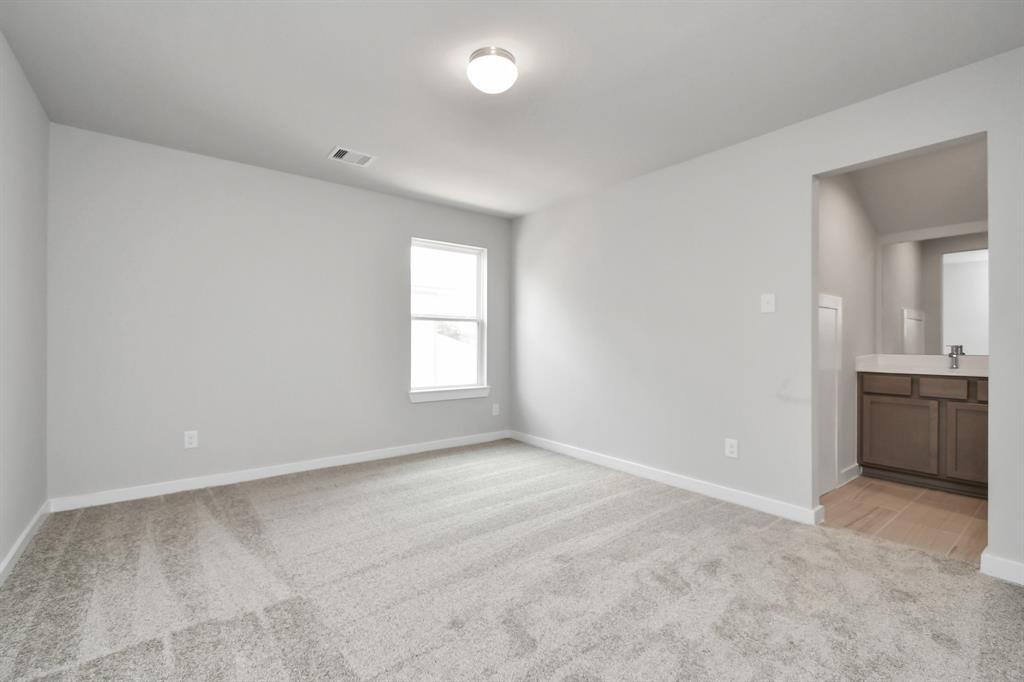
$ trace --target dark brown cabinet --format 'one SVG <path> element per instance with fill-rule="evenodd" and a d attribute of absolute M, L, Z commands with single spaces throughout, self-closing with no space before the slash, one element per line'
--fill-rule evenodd
<path fill-rule="evenodd" d="M 862 402 L 863 417 L 862 436 L 862 464 L 872 464 L 903 470 L 937 475 L 939 471 L 939 414 L 937 401 L 882 396 L 864 395 Z"/>
<path fill-rule="evenodd" d="M 946 472 L 949 477 L 977 483 L 987 483 L 988 459 L 987 455 L 988 441 L 988 405 L 953 402 L 949 402 L 947 409 Z"/>
<path fill-rule="evenodd" d="M 858 377 L 860 434 L 858 446 L 858 461 L 865 475 L 921 485 L 983 497 L 987 497 L 987 403 L 988 384 L 986 379 L 952 377 L 861 373 Z"/>

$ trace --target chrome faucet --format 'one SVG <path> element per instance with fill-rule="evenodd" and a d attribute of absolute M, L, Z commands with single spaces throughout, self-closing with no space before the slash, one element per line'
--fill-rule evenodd
<path fill-rule="evenodd" d="M 950 358 L 950 369 L 959 369 L 959 358 L 965 354 L 962 345 L 949 345 L 950 351 L 947 356 Z"/>

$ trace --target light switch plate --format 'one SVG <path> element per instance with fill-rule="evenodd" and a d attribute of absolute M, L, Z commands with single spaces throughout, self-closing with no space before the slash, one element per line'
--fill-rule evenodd
<path fill-rule="evenodd" d="M 776 309 L 775 298 L 774 293 L 761 293 L 761 313 L 774 313 Z"/>

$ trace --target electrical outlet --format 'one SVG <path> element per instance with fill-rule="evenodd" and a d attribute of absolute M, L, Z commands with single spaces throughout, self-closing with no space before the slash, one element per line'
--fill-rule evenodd
<path fill-rule="evenodd" d="M 492 406 L 492 416 L 499 416 L 500 414 L 500 404 L 498 403 L 493 403 Z"/>
<path fill-rule="evenodd" d="M 184 431 L 184 449 L 194 449 L 199 447 L 199 436 L 198 431 Z"/>
<path fill-rule="evenodd" d="M 727 458 L 739 458 L 739 451 L 738 440 L 730 438 L 725 439 L 724 453 Z"/>

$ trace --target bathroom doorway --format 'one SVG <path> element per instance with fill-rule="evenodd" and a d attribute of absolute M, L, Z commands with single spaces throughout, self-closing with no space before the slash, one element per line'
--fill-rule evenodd
<path fill-rule="evenodd" d="M 815 176 L 815 228 L 816 239 L 813 420 L 814 424 L 814 486 L 828 525 L 872 535 L 977 564 L 987 541 L 988 284 L 987 139 L 981 134 Z"/>

